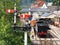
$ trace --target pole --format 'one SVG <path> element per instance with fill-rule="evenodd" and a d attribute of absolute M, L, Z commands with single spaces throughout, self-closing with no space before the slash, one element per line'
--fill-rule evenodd
<path fill-rule="evenodd" d="M 14 15 L 14 25 L 16 25 L 16 14 L 17 16 L 16 9 L 16 2 L 14 5 L 14 12 L 15 10 Z"/>
<path fill-rule="evenodd" d="M 27 45 L 27 32 L 24 32 L 24 45 Z"/>
<path fill-rule="evenodd" d="M 30 9 L 31 10 L 29 7 L 29 15 L 31 15 Z"/>

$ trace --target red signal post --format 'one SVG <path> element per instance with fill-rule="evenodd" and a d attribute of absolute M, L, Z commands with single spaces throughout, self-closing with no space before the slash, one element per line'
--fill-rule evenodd
<path fill-rule="evenodd" d="M 20 18 L 22 18 L 25 19 L 23 18 L 27 19 L 31 16 L 28 14 L 20 14 Z"/>
<path fill-rule="evenodd" d="M 6 13 L 14 13 L 15 12 L 14 9 L 6 9 Z"/>

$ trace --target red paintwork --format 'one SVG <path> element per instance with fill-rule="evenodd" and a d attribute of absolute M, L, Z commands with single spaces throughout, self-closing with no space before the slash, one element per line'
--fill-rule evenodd
<path fill-rule="evenodd" d="M 48 33 L 46 32 L 38 32 L 38 35 L 46 35 Z"/>
<path fill-rule="evenodd" d="M 16 12 L 12 9 L 6 9 L 6 13 L 13 13 Z M 10 10 L 10 11 L 9 12 L 9 10 Z"/>
<path fill-rule="evenodd" d="M 20 14 L 20 18 L 24 18 L 27 19 L 31 16 L 28 14 Z"/>

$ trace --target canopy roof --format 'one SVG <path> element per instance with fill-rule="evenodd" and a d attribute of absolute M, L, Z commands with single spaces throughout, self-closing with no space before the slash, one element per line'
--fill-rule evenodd
<path fill-rule="evenodd" d="M 52 14 L 45 15 L 43 15 L 39 18 L 53 18 L 57 16 L 57 15 L 51 13 Z"/>
<path fill-rule="evenodd" d="M 41 16 L 46 17 L 47 17 L 51 15 L 53 13 L 45 13 Z"/>
<path fill-rule="evenodd" d="M 25 8 L 20 11 L 21 12 L 44 12 L 44 14 L 42 14 L 40 18 L 53 18 L 57 15 L 53 14 L 53 11 L 51 14 L 51 11 L 47 8 Z"/>
<path fill-rule="evenodd" d="M 52 12 L 58 16 L 56 17 L 60 17 L 60 10 L 58 11 L 57 11 Z"/>
<path fill-rule="evenodd" d="M 50 10 L 46 8 L 25 8 L 20 11 L 21 12 L 31 12 L 29 11 L 34 12 L 50 12 Z"/>

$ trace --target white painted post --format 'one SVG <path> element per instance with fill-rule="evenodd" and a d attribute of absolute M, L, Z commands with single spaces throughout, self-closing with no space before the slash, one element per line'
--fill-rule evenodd
<path fill-rule="evenodd" d="M 16 9 L 16 2 L 14 5 L 14 12 L 15 10 L 14 15 L 14 24 L 16 24 L 16 14 L 17 16 Z"/>
<path fill-rule="evenodd" d="M 31 15 L 30 9 L 31 10 L 29 7 L 29 15 Z"/>
<path fill-rule="evenodd" d="M 27 32 L 24 32 L 24 45 L 27 45 Z"/>

